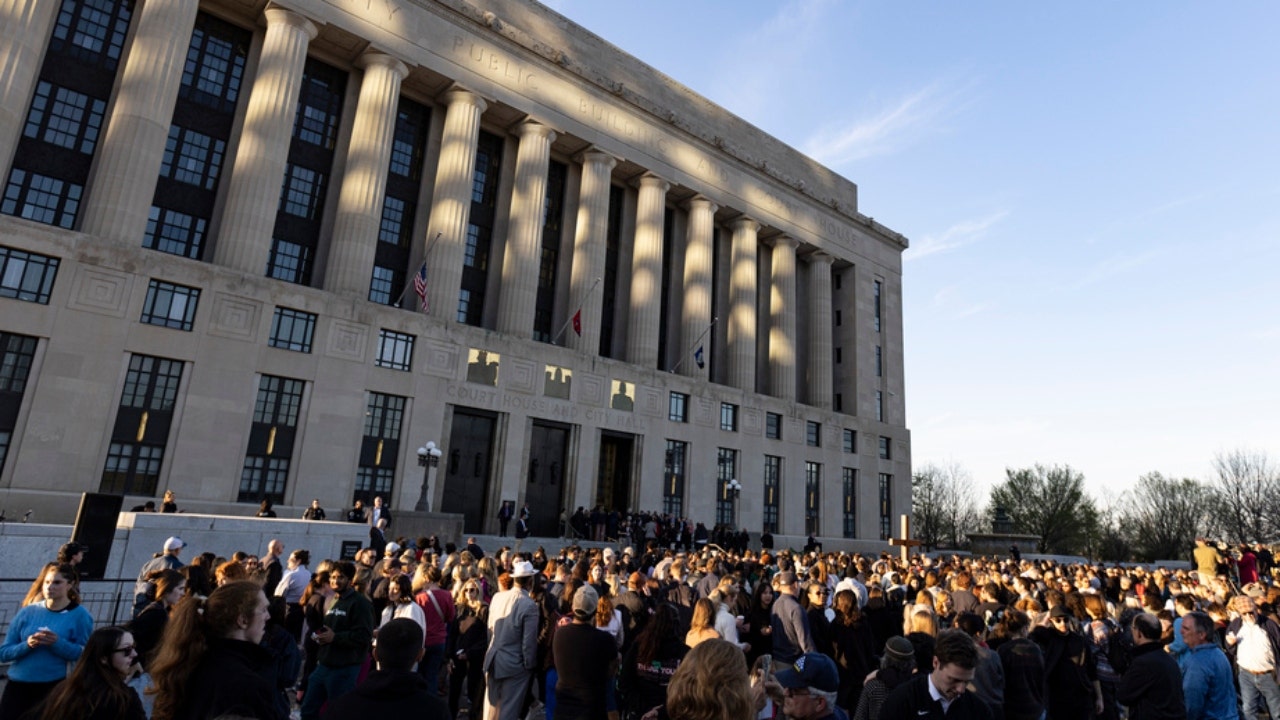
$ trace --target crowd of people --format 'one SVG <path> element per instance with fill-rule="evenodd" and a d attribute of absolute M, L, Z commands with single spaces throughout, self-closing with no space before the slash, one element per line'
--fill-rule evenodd
<path fill-rule="evenodd" d="M 364 519 L 385 538 L 382 548 L 365 547 L 353 558 L 312 562 L 309 550 L 271 542 L 261 557 L 242 550 L 223 558 L 208 552 L 188 558 L 185 542 L 174 536 L 139 571 L 130 623 L 98 629 L 78 598 L 77 562 L 87 548 L 69 543 L 37 578 L 0 647 L 0 662 L 10 663 L 0 719 L 85 717 L 172 720 L 234 716 L 272 719 L 361 718 L 399 708 L 429 719 L 514 720 L 542 712 L 548 720 L 665 720 L 975 718 L 1018 720 L 1280 717 L 1280 584 L 1274 584 L 1270 553 L 1250 546 L 1228 551 L 1198 540 L 1193 569 L 1066 564 L 1036 559 L 914 556 L 907 564 L 890 555 L 752 548 L 709 542 L 671 543 L 652 515 L 634 525 L 644 544 L 523 552 L 504 546 L 487 552 L 471 537 L 465 545 L 390 535 L 390 511 L 377 502 Z"/>

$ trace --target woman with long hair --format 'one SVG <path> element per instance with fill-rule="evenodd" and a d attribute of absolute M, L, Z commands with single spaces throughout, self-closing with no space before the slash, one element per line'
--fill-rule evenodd
<path fill-rule="evenodd" d="M 182 600 L 174 611 L 150 670 L 154 685 L 146 691 L 155 696 L 152 720 L 206 720 L 228 713 L 257 718 L 276 718 L 278 713 L 274 698 L 275 663 L 269 651 L 261 646 L 268 616 L 268 601 L 260 586 L 250 581 L 238 581 L 219 586 L 207 599 L 192 597 Z"/>
<path fill-rule="evenodd" d="M 758 711 L 754 702 L 744 655 L 739 648 L 724 640 L 710 639 L 691 649 L 674 673 L 667 688 L 666 709 L 670 720 L 738 720 L 755 717 Z"/>
<path fill-rule="evenodd" d="M 67 676 L 67 664 L 78 660 L 93 629 L 92 617 L 79 603 L 78 574 L 73 565 L 62 564 L 44 572 L 42 587 L 43 601 L 26 605 L 11 620 L 4 642 L 0 647 L 0 663 L 11 663 L 8 672 L 8 682 L 0 699 L 0 720 L 16 720 L 44 700 L 58 683 Z"/>
<path fill-rule="evenodd" d="M 52 691 L 44 703 L 40 720 L 145 720 L 146 716 L 142 703 L 135 690 L 125 682 L 135 669 L 138 656 L 134 636 L 124 628 L 112 626 L 95 630 L 89 637 L 78 662 L 67 678 Z"/>
<path fill-rule="evenodd" d="M 388 603 L 382 613 L 379 627 L 397 618 L 405 618 L 413 620 L 426 632 L 426 620 L 423 614 L 423 610 L 415 601 L 411 579 L 405 575 L 398 575 L 388 579 L 387 597 Z"/>
<path fill-rule="evenodd" d="M 831 625 L 836 663 L 840 680 L 836 704 L 850 712 L 857 707 L 864 680 L 874 668 L 874 639 L 869 623 L 863 618 L 854 591 L 845 589 L 838 592 L 832 602 L 836 617 Z"/>
<path fill-rule="evenodd" d="M 648 623 L 630 646 L 620 665 L 618 685 L 621 695 L 624 720 L 637 720 L 650 709 L 663 704 L 667 696 L 667 690 L 673 676 L 689 650 L 678 634 L 678 614 L 673 605 L 663 603 L 656 608 Z"/>
<path fill-rule="evenodd" d="M 305 633 L 303 641 L 303 651 L 304 657 L 303 670 L 297 691 L 299 703 L 305 692 L 308 680 L 318 663 L 319 644 L 310 636 L 324 625 L 325 606 L 333 594 L 329 581 L 331 563 L 322 561 L 313 575 L 299 602 L 303 609 L 305 624 L 311 630 Z"/>
<path fill-rule="evenodd" d="M 57 569 L 59 562 L 48 562 L 35 577 L 26 594 L 18 607 L 25 607 L 31 604 L 44 601 L 43 586 L 45 578 L 50 570 Z"/>
<path fill-rule="evenodd" d="M 187 587 L 187 579 L 180 572 L 170 569 L 164 569 L 152 574 L 152 581 L 156 587 L 156 600 L 144 608 L 127 626 L 133 636 L 139 660 L 144 668 L 148 665 L 153 652 L 158 646 L 172 610 L 185 595 Z"/>
<path fill-rule="evenodd" d="M 746 617 L 748 629 L 744 639 L 750 646 L 747 655 L 748 662 L 753 665 L 756 659 L 761 655 L 771 651 L 772 643 L 772 606 L 776 596 L 773 588 L 769 582 L 762 580 L 756 584 Z"/>
<path fill-rule="evenodd" d="M 455 599 L 455 617 L 449 629 L 445 656 L 451 663 L 448 699 L 451 719 L 458 716 L 460 699 L 464 683 L 470 705 L 470 716 L 478 720 L 484 692 L 483 660 L 488 646 L 488 608 L 479 579 L 474 577 L 464 583 Z"/>
<path fill-rule="evenodd" d="M 714 625 L 716 614 L 715 604 L 709 598 L 700 598 L 695 604 L 690 628 L 685 637 L 685 644 L 692 648 L 707 640 L 720 638 L 720 634 L 715 630 Z"/>

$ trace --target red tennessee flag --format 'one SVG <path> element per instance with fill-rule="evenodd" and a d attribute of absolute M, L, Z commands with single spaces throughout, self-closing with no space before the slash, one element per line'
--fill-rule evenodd
<path fill-rule="evenodd" d="M 581 321 L 581 308 L 573 315 L 572 322 L 573 329 L 578 336 L 581 336 L 582 332 Z"/>

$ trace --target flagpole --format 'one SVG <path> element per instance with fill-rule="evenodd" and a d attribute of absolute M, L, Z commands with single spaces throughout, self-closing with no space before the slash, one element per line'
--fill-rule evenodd
<path fill-rule="evenodd" d="M 574 315 L 581 311 L 583 306 L 600 283 L 603 278 L 597 277 L 588 292 L 580 302 L 574 314 L 570 315 L 569 319 L 560 329 L 551 341 L 551 345 L 556 345 L 558 340 L 562 337 L 572 322 Z"/>
<path fill-rule="evenodd" d="M 406 282 L 401 294 L 394 304 L 394 307 L 400 308 L 404 298 L 412 284 L 412 277 L 418 274 L 426 264 L 433 248 L 442 235 L 442 232 L 438 232 L 436 236 L 429 242 L 425 251 L 423 260 L 413 274 L 407 277 L 408 282 Z"/>
<path fill-rule="evenodd" d="M 678 370 L 690 356 L 692 352 L 699 344 L 703 339 L 711 330 L 718 321 L 718 317 L 715 317 L 704 330 L 693 342 L 686 350 L 679 362 L 669 371 L 674 374 Z"/>

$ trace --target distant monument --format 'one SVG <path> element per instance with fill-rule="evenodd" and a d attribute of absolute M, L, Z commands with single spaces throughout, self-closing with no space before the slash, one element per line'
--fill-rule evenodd
<path fill-rule="evenodd" d="M 1015 523 L 1005 507 L 994 507 L 992 513 L 991 521 L 992 533 L 968 532 L 971 552 L 975 555 L 995 555 L 1006 556 L 1011 554 L 1011 548 L 1017 546 L 1020 552 L 1035 552 L 1041 539 L 1039 535 L 1015 532 Z"/>

